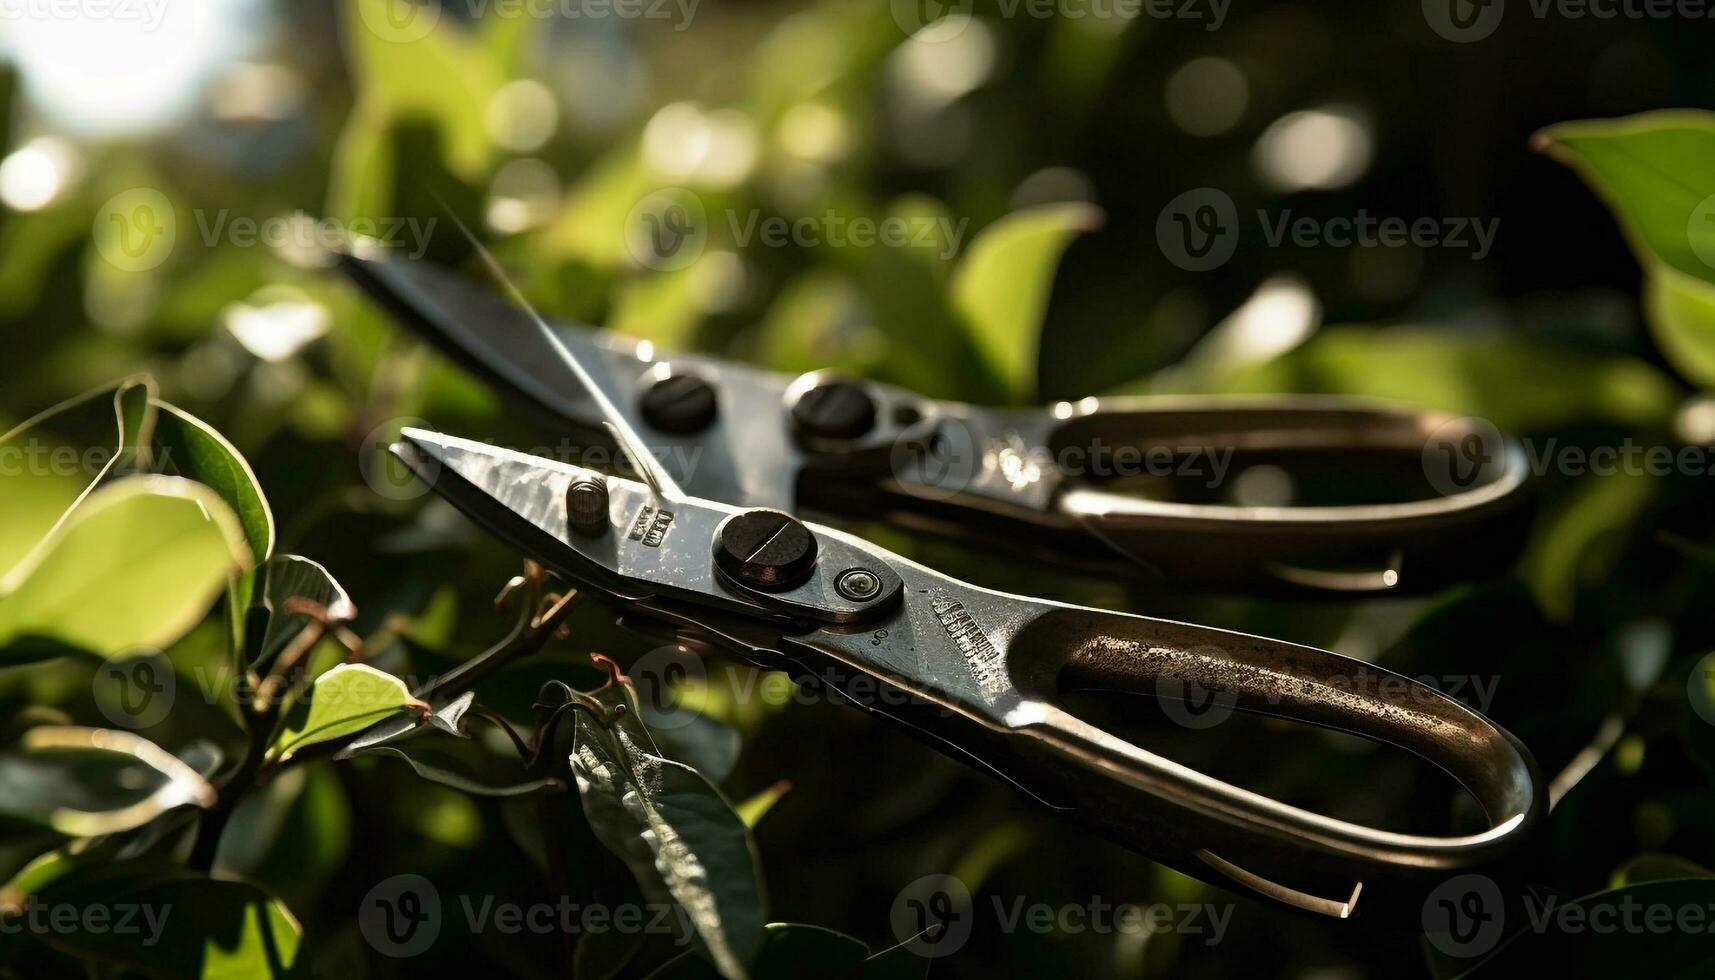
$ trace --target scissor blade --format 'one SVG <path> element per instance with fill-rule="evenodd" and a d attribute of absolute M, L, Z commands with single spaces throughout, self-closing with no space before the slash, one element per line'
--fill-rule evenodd
<path fill-rule="evenodd" d="M 426 430 L 406 428 L 392 452 L 446 500 L 502 540 L 568 578 L 630 603 L 655 595 L 755 613 L 758 608 L 717 583 L 712 555 L 715 530 L 736 508 L 700 499 L 665 501 L 643 483 L 556 461 Z M 608 497 L 608 525 L 595 533 L 577 533 L 571 528 L 566 503 L 571 484 L 582 481 L 599 483 Z"/>
<path fill-rule="evenodd" d="M 421 336 L 504 393 L 519 395 L 558 427 L 574 427 L 581 436 L 605 443 L 610 439 L 603 426 L 605 419 L 599 405 L 567 372 L 560 354 L 527 312 L 515 308 L 494 293 L 430 263 L 382 257 L 362 257 L 348 253 L 340 256 L 341 269 L 370 296 Z M 607 345 L 597 343 L 592 329 L 550 323 L 554 336 L 602 383 L 602 371 L 616 356 L 639 372 L 649 365 L 637 361 L 635 349 L 604 335 Z"/>
<path fill-rule="evenodd" d="M 420 479 L 464 513 L 514 547 L 560 571 L 580 576 L 594 570 L 581 567 L 590 560 L 571 545 L 565 502 L 569 484 L 581 479 L 605 479 L 601 474 L 581 468 L 427 430 L 406 427 L 392 452 Z"/>
<path fill-rule="evenodd" d="M 649 428 L 636 405 L 655 370 L 664 367 L 646 345 L 606 331 L 551 323 L 549 328 L 646 443 L 648 451 L 678 486 L 691 496 L 743 505 L 793 509 L 801 457 L 787 430 L 782 398 L 791 378 L 707 357 L 674 356 L 671 368 L 698 372 L 717 389 L 721 416 L 703 432 L 679 436 Z M 341 257 L 343 271 L 400 321 L 497 389 L 541 415 L 553 431 L 573 436 L 579 445 L 616 449 L 602 410 L 565 367 L 564 359 L 531 318 L 482 287 L 424 261 L 347 254 Z"/>

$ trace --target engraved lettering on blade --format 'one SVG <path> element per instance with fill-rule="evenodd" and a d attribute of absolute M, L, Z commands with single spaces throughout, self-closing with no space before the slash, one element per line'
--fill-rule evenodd
<path fill-rule="evenodd" d="M 649 547 L 658 547 L 663 543 L 674 517 L 673 512 L 645 505 L 639 512 L 632 524 L 628 535 L 631 540 L 638 541 Z"/>
<path fill-rule="evenodd" d="M 966 660 L 984 698 L 992 703 L 1008 687 L 1000 652 L 990 641 L 986 634 L 960 601 L 938 597 L 931 602 L 931 607 L 949 636 Z"/>

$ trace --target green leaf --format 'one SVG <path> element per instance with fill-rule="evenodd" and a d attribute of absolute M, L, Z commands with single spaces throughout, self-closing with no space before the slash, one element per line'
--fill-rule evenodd
<path fill-rule="evenodd" d="M 1565 123 L 1538 132 L 1532 144 L 1575 170 L 1604 200 L 1621 223 L 1646 273 L 1646 313 L 1660 345 L 1677 368 L 1703 385 L 1715 384 L 1715 113 L 1678 110 L 1642 114 L 1618 120 Z"/>
<path fill-rule="evenodd" d="M 206 486 L 176 477 L 136 475 L 93 492 L 28 559 L 0 581 L 0 662 L 15 662 L 76 649 L 104 657 L 135 647 L 166 648 L 201 620 L 234 569 L 246 567 L 250 555 L 237 520 L 223 500 Z"/>
<path fill-rule="evenodd" d="M 239 520 L 256 563 L 267 561 L 272 552 L 275 536 L 274 518 L 252 469 L 235 447 L 210 426 L 169 403 L 155 399 L 156 416 L 155 437 L 161 451 L 156 466 L 211 487 L 225 500 Z"/>
<path fill-rule="evenodd" d="M 313 620 L 307 613 L 287 611 L 286 605 L 293 599 L 305 599 L 322 606 L 334 621 L 348 621 L 356 615 L 356 608 L 345 591 L 319 563 L 299 555 L 282 554 L 270 559 L 262 569 L 262 603 L 269 615 L 258 654 L 252 666 L 261 666 L 272 662 Z"/>
<path fill-rule="evenodd" d="M 217 880 L 182 871 L 159 871 L 137 879 L 134 871 L 120 867 L 61 880 L 41 893 L 43 903 L 87 910 L 124 907 L 138 909 L 127 929 L 117 928 L 117 916 L 99 918 L 79 914 L 71 929 L 45 931 L 40 938 L 49 945 L 85 960 L 112 964 L 153 977 L 194 980 L 241 980 L 287 976 L 297 964 L 302 929 L 287 908 L 251 883 Z"/>
<path fill-rule="evenodd" d="M 1054 276 L 1062 254 L 1077 234 L 1095 229 L 1102 222 L 1102 212 L 1089 204 L 1068 203 L 1043 206 L 1012 213 L 989 226 L 973 241 L 951 281 L 953 303 L 969 329 L 976 346 L 1016 400 L 1027 400 L 1034 396 L 1040 334 Z"/>
<path fill-rule="evenodd" d="M 215 802 L 215 791 L 195 769 L 150 741 L 128 732 L 67 726 L 44 726 L 28 730 L 17 753 L 0 756 L 0 814 L 32 822 L 68 836 L 87 837 L 118 833 L 138 827 L 175 808 L 188 805 L 207 807 Z"/>
<path fill-rule="evenodd" d="M 152 379 L 138 375 L 68 400 L 27 419 L 0 437 L 0 481 L 0 575 L 4 575 L 26 558 L 114 468 L 132 454 L 152 426 Z"/>
<path fill-rule="evenodd" d="M 270 752 L 271 757 L 284 760 L 308 746 L 353 735 L 401 711 L 426 711 L 428 706 L 412 696 L 402 680 L 363 664 L 341 664 L 319 676 L 311 687 L 309 704 L 293 710 Z"/>
<path fill-rule="evenodd" d="M 608 724 L 581 707 L 576 712 L 576 745 L 570 760 L 586 815 L 597 837 L 629 866 L 647 900 L 681 905 L 699 946 L 724 978 L 744 977 L 761 937 L 763 922 L 760 878 L 748 829 L 714 787 L 693 769 L 663 757 L 638 719 L 636 699 L 619 683 L 596 694 L 613 714 Z"/>

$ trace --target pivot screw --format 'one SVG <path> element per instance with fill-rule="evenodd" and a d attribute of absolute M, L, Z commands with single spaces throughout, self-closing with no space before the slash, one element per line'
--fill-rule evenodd
<path fill-rule="evenodd" d="M 835 440 L 856 439 L 866 434 L 874 427 L 877 415 L 876 404 L 865 386 L 857 382 L 843 379 L 831 379 L 819 383 L 803 392 L 794 402 L 791 409 L 792 420 L 797 432 L 814 437 Z"/>
<path fill-rule="evenodd" d="M 873 572 L 864 568 L 852 568 L 841 573 L 835 580 L 836 591 L 846 599 L 859 602 L 867 601 L 874 598 L 881 590 L 881 578 Z"/>
<path fill-rule="evenodd" d="M 604 481 L 583 479 L 575 481 L 568 488 L 566 500 L 568 523 L 574 532 L 587 537 L 599 536 L 607 531 L 610 525 L 607 487 Z"/>
<path fill-rule="evenodd" d="M 717 566 L 727 574 L 753 587 L 769 591 L 780 591 L 798 586 L 807 579 L 815 563 L 818 547 L 815 537 L 803 523 L 785 512 L 765 509 L 754 509 L 734 515 L 722 525 L 715 544 L 714 555 Z"/>
<path fill-rule="evenodd" d="M 706 429 L 717 417 L 717 404 L 714 389 L 704 378 L 691 372 L 660 378 L 643 391 L 640 400 L 640 411 L 645 422 L 658 431 L 676 435 L 691 435 Z"/>

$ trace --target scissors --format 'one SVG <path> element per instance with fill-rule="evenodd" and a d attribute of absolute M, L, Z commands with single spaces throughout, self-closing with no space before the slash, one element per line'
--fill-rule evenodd
<path fill-rule="evenodd" d="M 1526 747 L 1504 729 L 1452 698 L 1373 665 L 1313 648 L 1207 627 L 1000 593 L 959 581 L 839 529 L 808 521 L 743 492 L 750 470 L 729 471 L 733 484 L 691 478 L 695 488 L 727 486 L 734 496 L 720 500 L 685 488 L 650 454 L 630 414 L 600 379 L 656 370 L 653 360 L 607 345 L 578 342 L 527 316 L 521 334 L 535 330 L 543 367 L 559 365 L 559 383 L 542 397 L 588 406 L 637 469 L 636 479 L 422 429 L 406 429 L 392 451 L 414 474 L 474 521 L 559 574 L 619 606 L 626 620 L 697 650 L 717 650 L 824 685 L 841 699 L 902 725 L 944 753 L 1011 782 L 1073 822 L 1187 873 L 1311 912 L 1344 918 L 1420 917 L 1425 898 L 1450 875 L 1474 871 L 1500 874 L 1515 862 L 1547 807 L 1540 774 Z M 1294 719 L 1406 748 L 1448 772 L 1474 797 L 1486 826 L 1476 833 L 1432 837 L 1373 828 L 1287 805 L 1148 751 L 1076 716 L 1062 704 L 1078 691 L 1124 692 L 1191 702 L 1213 697 L 1227 707 Z M 766 374 L 732 366 L 735 388 L 758 398 L 771 382 Z M 745 447 L 788 462 L 807 458 L 774 446 Z M 364 265 L 362 275 L 382 275 L 386 266 Z M 895 393 L 878 388 L 883 410 Z"/>
<path fill-rule="evenodd" d="M 992 409 L 929 398 L 899 387 L 818 370 L 795 377 L 707 355 L 659 353 L 651 343 L 565 323 L 538 331 L 527 313 L 486 288 L 427 263 L 375 254 L 341 256 L 343 272 L 401 321 L 545 423 L 556 435 L 615 451 L 596 393 L 645 439 L 661 466 L 695 497 L 842 519 L 877 519 L 1062 569 L 1161 585 L 1213 585 L 1265 590 L 1360 594 L 1430 589 L 1504 567 L 1523 539 L 1528 465 L 1522 447 L 1479 420 L 1340 397 L 1180 397 L 1088 398 L 1039 409 Z M 1311 504 L 1231 499 L 1248 474 L 1267 471 L 1303 489 L 1336 488 L 1335 498 Z M 559 349 L 569 350 L 585 368 L 592 387 L 568 384 Z"/>

